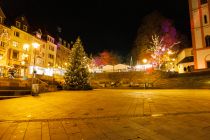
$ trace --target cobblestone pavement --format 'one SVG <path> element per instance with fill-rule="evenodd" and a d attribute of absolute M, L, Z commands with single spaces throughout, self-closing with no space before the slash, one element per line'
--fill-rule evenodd
<path fill-rule="evenodd" d="M 0 100 L 0 139 L 5 140 L 18 139 L 23 140 L 63 140 L 67 139 L 74 140 L 210 140 L 210 90 L 110 90 L 100 89 L 102 90 L 84 91 L 62 91 L 58 92 L 41 94 L 37 97 L 30 96 L 5 100 Z"/>

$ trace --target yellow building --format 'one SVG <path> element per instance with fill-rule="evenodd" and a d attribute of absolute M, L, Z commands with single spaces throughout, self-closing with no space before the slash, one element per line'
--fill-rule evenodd
<path fill-rule="evenodd" d="M 41 28 L 31 34 L 29 31 L 30 28 L 27 19 L 23 16 L 16 18 L 14 25 L 10 27 L 10 28 L 4 25 L 5 16 L 3 12 L 0 7 L 0 74 L 5 76 L 12 75 L 16 77 L 32 77 L 34 72 L 38 75 L 43 76 L 55 76 L 62 77 L 65 71 L 70 51 L 70 44 L 60 38 L 60 40 L 56 42 L 55 38 L 47 33 L 42 34 Z"/>
<path fill-rule="evenodd" d="M 57 39 L 59 40 L 57 44 L 57 48 L 56 63 L 55 73 L 57 76 L 61 75 L 59 76 L 63 76 L 65 72 L 66 67 L 67 69 L 67 64 L 70 53 L 70 43 L 69 43 L 64 40 L 62 40 L 62 38 Z"/>
<path fill-rule="evenodd" d="M 45 57 L 41 54 L 46 51 L 46 41 L 42 40 L 39 36 L 28 33 L 29 26 L 27 21 L 25 17 L 20 17 L 15 20 L 15 26 L 11 26 L 11 32 L 10 45 L 8 51 L 8 66 L 10 66 L 15 73 L 15 77 L 21 77 L 26 76 L 31 77 L 34 70 L 37 74 L 42 74 L 44 73 L 45 61 Z"/>
<path fill-rule="evenodd" d="M 9 28 L 4 25 L 4 21 L 6 17 L 5 16 L 3 12 L 0 7 L 0 76 L 6 76 L 7 71 L 9 67 L 8 68 L 7 62 L 8 64 L 8 50 L 10 43 L 9 45 L 10 41 L 10 37 L 11 35 L 10 28 Z"/>
<path fill-rule="evenodd" d="M 210 0 L 189 0 L 190 17 L 191 21 L 191 28 L 192 40 L 194 59 L 194 63 L 195 69 L 203 69 L 210 68 L 210 18 L 209 20 L 210 12 Z"/>

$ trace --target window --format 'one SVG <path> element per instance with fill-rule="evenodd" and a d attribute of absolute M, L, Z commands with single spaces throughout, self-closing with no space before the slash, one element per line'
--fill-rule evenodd
<path fill-rule="evenodd" d="M 66 48 L 66 41 L 63 41 L 63 44 Z"/>
<path fill-rule="evenodd" d="M 14 32 L 14 36 L 19 37 L 20 37 L 20 33 L 16 31 Z"/>
<path fill-rule="evenodd" d="M 207 68 L 210 68 L 210 61 L 207 61 Z"/>
<path fill-rule="evenodd" d="M 205 37 L 206 47 L 210 47 L 210 36 L 208 35 Z"/>
<path fill-rule="evenodd" d="M 20 22 L 16 21 L 16 27 L 20 28 Z"/>
<path fill-rule="evenodd" d="M 18 44 L 20 43 L 13 41 L 12 45 L 15 47 L 18 47 Z"/>
<path fill-rule="evenodd" d="M 201 5 L 204 4 L 208 3 L 207 2 L 207 0 L 200 0 Z"/>
<path fill-rule="evenodd" d="M 204 15 L 204 23 L 207 24 L 208 22 L 207 15 Z"/>
<path fill-rule="evenodd" d="M 23 25 L 23 30 L 27 32 L 27 26 L 25 25 Z"/>
<path fill-rule="evenodd" d="M 48 58 L 53 59 L 54 59 L 54 55 L 50 54 L 48 54 Z"/>
<path fill-rule="evenodd" d="M 13 58 L 14 59 L 18 59 L 18 53 L 19 55 L 18 51 L 13 51 L 12 59 Z"/>
<path fill-rule="evenodd" d="M 50 66 L 50 67 L 54 65 L 52 64 L 54 63 L 48 62 L 48 66 Z"/>
<path fill-rule="evenodd" d="M 6 42 L 1 41 L 0 44 L 1 47 L 5 47 L 6 46 Z"/>
<path fill-rule="evenodd" d="M 49 50 L 54 51 L 54 47 L 50 45 L 49 48 Z"/>
<path fill-rule="evenodd" d="M 52 37 L 50 41 L 50 42 L 54 43 L 54 39 Z"/>

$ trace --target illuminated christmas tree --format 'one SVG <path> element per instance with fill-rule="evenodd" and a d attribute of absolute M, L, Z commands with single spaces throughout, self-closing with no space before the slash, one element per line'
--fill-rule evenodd
<path fill-rule="evenodd" d="M 89 81 L 89 74 L 88 65 L 89 59 L 86 54 L 85 52 L 80 38 L 78 37 L 71 50 L 70 56 L 69 57 L 67 70 L 64 77 L 65 81 L 64 89 L 69 90 L 87 90 L 91 89 L 91 87 Z"/>

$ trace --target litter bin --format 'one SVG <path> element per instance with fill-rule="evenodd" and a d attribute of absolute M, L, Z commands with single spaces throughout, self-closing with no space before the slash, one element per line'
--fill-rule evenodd
<path fill-rule="evenodd" d="M 32 96 L 35 96 L 39 94 L 39 84 L 32 84 Z"/>

